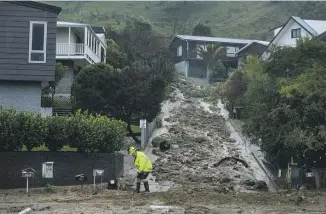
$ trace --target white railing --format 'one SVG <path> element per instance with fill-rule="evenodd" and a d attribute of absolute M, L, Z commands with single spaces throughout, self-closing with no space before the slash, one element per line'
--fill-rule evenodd
<path fill-rule="evenodd" d="M 84 44 L 80 44 L 72 43 L 71 44 L 65 43 L 57 43 L 56 46 L 56 55 L 65 56 L 85 55 L 84 54 Z"/>
<path fill-rule="evenodd" d="M 90 60 L 94 63 L 96 63 L 100 62 L 100 57 L 91 50 L 91 48 L 84 44 L 80 44 L 72 43 L 71 44 L 65 43 L 57 43 L 56 46 L 56 55 L 59 56 L 63 57 L 68 56 L 84 56 Z"/>
<path fill-rule="evenodd" d="M 91 48 L 86 45 L 85 48 L 85 54 L 95 63 L 99 63 L 100 61 L 100 57 L 91 50 Z"/>

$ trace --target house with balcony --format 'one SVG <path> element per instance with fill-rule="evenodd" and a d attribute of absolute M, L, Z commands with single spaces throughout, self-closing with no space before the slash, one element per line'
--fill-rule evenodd
<path fill-rule="evenodd" d="M 0 1 L 0 105 L 7 108 L 11 106 L 18 111 L 24 111 L 41 112 L 41 86 L 43 82 L 53 81 L 55 77 L 56 51 L 56 30 L 57 16 L 61 10 L 61 8 L 39 2 L 27 1 Z"/>
<path fill-rule="evenodd" d="M 76 23 L 70 22 L 58 21 L 56 29 L 56 61 L 59 62 L 68 67 L 68 72 L 66 72 L 64 76 L 59 83 L 56 90 L 56 97 L 58 97 L 70 99 L 71 91 L 71 87 L 73 83 L 74 79 L 76 75 L 84 66 L 101 62 L 106 63 L 106 50 L 107 46 L 105 36 L 105 29 L 102 27 L 92 27 L 88 24 Z"/>
<path fill-rule="evenodd" d="M 171 52 L 174 54 L 176 71 L 188 77 L 207 78 L 207 67 L 204 61 L 199 54 L 198 47 L 200 46 L 205 49 L 208 45 L 217 43 L 227 49 L 225 55 L 219 59 L 222 61 L 226 68 L 237 68 L 238 64 L 238 58 L 236 54 L 240 49 L 256 40 L 239 39 L 229 38 L 210 37 L 198 36 L 180 35 L 176 35 L 172 40 L 169 46 Z"/>

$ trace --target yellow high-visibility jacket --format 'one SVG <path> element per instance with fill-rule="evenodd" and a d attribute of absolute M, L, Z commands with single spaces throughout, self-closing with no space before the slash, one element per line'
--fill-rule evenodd
<path fill-rule="evenodd" d="M 152 164 L 151 162 L 143 152 L 137 151 L 136 153 L 136 157 L 134 159 L 134 164 L 137 169 L 140 173 L 143 172 L 152 172 Z"/>

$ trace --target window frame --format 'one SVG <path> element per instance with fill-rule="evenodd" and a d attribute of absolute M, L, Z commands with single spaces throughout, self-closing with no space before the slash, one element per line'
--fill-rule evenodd
<path fill-rule="evenodd" d="M 183 48 L 181 44 L 179 47 L 178 45 L 177 52 L 177 57 L 181 57 L 182 55 L 182 53 L 183 49 L 182 51 Z"/>
<path fill-rule="evenodd" d="M 46 21 L 30 21 L 29 32 L 29 51 L 28 62 L 31 63 L 39 64 L 46 63 L 47 58 L 46 60 L 47 41 L 47 26 L 48 22 Z M 42 24 L 44 27 L 44 33 L 43 50 L 32 50 L 33 34 L 33 25 L 35 24 Z M 43 61 L 33 61 L 31 58 L 32 53 L 40 53 L 44 55 Z"/>
<path fill-rule="evenodd" d="M 295 29 L 291 29 L 291 38 L 299 38 L 301 37 L 301 28 L 297 28 Z M 300 32 L 300 36 L 297 36 L 297 32 Z M 294 37 L 294 33 L 296 33 L 295 37 Z"/>

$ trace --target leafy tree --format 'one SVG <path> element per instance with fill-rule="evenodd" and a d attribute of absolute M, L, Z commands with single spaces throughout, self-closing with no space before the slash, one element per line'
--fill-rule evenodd
<path fill-rule="evenodd" d="M 209 78 L 216 78 L 227 77 L 228 73 L 227 75 L 227 70 L 223 63 L 219 60 L 218 59 L 214 65 L 213 63 L 212 69 L 211 69 L 209 74 Z"/>
<path fill-rule="evenodd" d="M 164 79 L 160 76 L 154 76 L 152 71 L 149 66 L 141 62 L 137 62 L 121 70 L 114 70 L 110 65 L 99 64 L 90 66 L 84 69 L 77 75 L 75 83 L 73 87 L 73 91 L 76 95 L 77 107 L 83 109 L 87 109 L 92 113 L 105 114 L 122 120 L 126 122 L 128 126 L 127 128 L 129 132 L 133 137 L 136 142 L 140 142 L 134 135 L 131 129 L 131 121 L 134 119 L 146 118 L 150 122 L 157 116 L 160 111 L 161 102 L 164 100 L 164 90 L 165 84 Z"/>
<path fill-rule="evenodd" d="M 198 54 L 204 61 L 206 65 L 207 69 L 207 77 L 208 77 L 210 72 L 220 57 L 225 56 L 225 53 L 226 49 L 218 44 L 209 44 L 211 45 L 207 45 L 206 48 L 201 46 L 198 46 Z"/>
<path fill-rule="evenodd" d="M 211 32 L 211 28 L 207 26 L 206 26 L 203 24 L 200 23 L 196 25 L 193 30 L 192 35 L 197 36 L 207 36 L 209 37 L 213 36 Z"/>
<path fill-rule="evenodd" d="M 119 68 L 122 69 L 127 63 L 127 55 L 121 51 L 120 47 L 111 39 L 107 40 L 107 47 L 106 62 L 115 68 Z"/>

